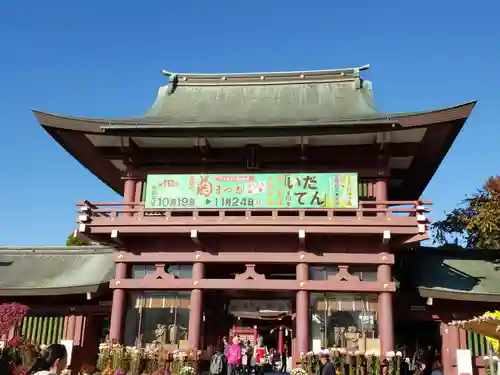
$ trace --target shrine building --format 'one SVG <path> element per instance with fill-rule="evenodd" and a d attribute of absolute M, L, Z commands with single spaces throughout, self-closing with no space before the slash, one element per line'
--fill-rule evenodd
<path fill-rule="evenodd" d="M 90 119 L 33 111 L 41 126 L 71 155 L 110 188 L 124 197 L 120 202 L 93 202 L 83 197 L 77 208 L 76 234 L 100 245 L 77 248 L 0 248 L 0 261 L 10 273 L 0 284 L 0 299 L 22 301 L 34 307 L 40 316 L 53 318 L 48 338 L 69 337 L 93 347 L 107 336 L 127 345 L 160 343 L 182 349 L 204 349 L 236 334 L 251 342 L 261 335 L 268 344 L 281 350 L 286 343 L 295 363 L 301 353 L 333 346 L 384 354 L 397 348 L 405 339 L 395 334 L 395 327 L 427 321 L 439 322 L 441 313 L 449 314 L 454 302 L 439 304 L 438 300 L 455 301 L 458 292 L 464 302 L 474 293 L 458 286 L 438 287 L 435 282 L 419 284 L 422 275 L 401 270 L 435 255 L 457 257 L 456 253 L 420 248 L 420 242 L 428 239 L 431 204 L 420 197 L 474 108 L 475 102 L 429 111 L 401 113 L 377 111 L 374 102 L 371 82 L 365 79 L 369 67 L 315 71 L 230 74 L 197 74 L 164 72 L 168 84 L 160 88 L 155 103 L 142 117 Z M 47 264 L 27 282 L 18 281 L 20 272 L 28 273 L 34 259 Z M 40 335 L 43 330 L 25 322 L 22 329 Z"/>

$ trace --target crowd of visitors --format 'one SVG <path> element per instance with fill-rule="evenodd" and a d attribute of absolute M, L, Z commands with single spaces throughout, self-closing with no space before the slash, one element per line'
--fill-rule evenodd
<path fill-rule="evenodd" d="M 267 372 L 287 372 L 286 361 L 287 363 L 288 350 L 285 344 L 281 353 L 273 349 L 267 348 L 262 337 L 258 337 L 255 347 L 251 345 L 250 341 L 244 342 L 237 336 L 232 339 L 231 345 L 224 337 L 221 345 L 217 348 L 211 360 L 210 367 L 210 375 L 219 375 L 227 373 L 227 375 L 263 375 Z"/>
<path fill-rule="evenodd" d="M 12 363 L 10 355 L 6 357 L 5 352 L 0 351 L 0 375 L 17 375 L 21 374 L 26 375 L 61 375 L 66 370 L 68 363 L 68 354 L 65 346 L 60 344 L 52 344 L 43 350 L 42 354 L 37 358 L 33 362 L 26 370 L 22 368 L 21 364 Z"/>

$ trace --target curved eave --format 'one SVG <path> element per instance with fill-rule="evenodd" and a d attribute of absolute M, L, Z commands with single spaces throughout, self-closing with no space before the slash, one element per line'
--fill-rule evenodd
<path fill-rule="evenodd" d="M 121 128 L 129 130 L 133 129 L 167 127 L 164 123 L 168 123 L 167 119 L 148 117 L 143 117 L 119 119 L 89 118 L 79 117 L 63 116 L 36 110 L 32 110 L 40 124 L 45 127 L 91 133 L 102 134 L 104 130 L 112 128 L 117 129 Z M 409 127 L 428 126 L 440 123 L 453 121 L 461 119 L 465 119 L 469 116 L 477 101 L 473 101 L 457 106 L 435 110 L 410 113 L 382 113 L 373 117 L 327 121 L 323 120 L 321 124 L 326 126 L 331 125 L 355 125 L 359 123 L 365 123 L 381 121 L 391 121 L 399 122 L 402 127 Z M 209 129 L 211 125 L 193 123 L 181 124 L 169 124 L 168 127 L 173 128 L 189 127 Z M 249 118 L 248 125 L 238 125 L 238 127 L 256 127 Z M 229 125 L 213 125 L 215 128 L 227 128 L 232 127 Z M 277 124 L 276 126 L 294 126 L 291 124 Z M 310 124 L 296 124 L 295 126 L 308 126 Z M 266 128 L 270 126 L 265 124 L 258 127 Z M 311 122 L 311 125 L 316 123 Z"/>
<path fill-rule="evenodd" d="M 418 290 L 420 296 L 426 298 L 434 298 L 441 299 L 462 301 L 481 302 L 500 302 L 500 294 L 478 293 L 463 291 L 438 289 L 422 287 L 419 287 Z"/>
<path fill-rule="evenodd" d="M 394 113 L 380 114 L 378 118 L 373 118 L 338 121 L 325 127 L 338 127 L 347 131 L 346 127 L 351 126 L 353 133 L 360 133 L 360 127 L 366 127 L 367 132 L 377 130 L 375 124 L 381 127 L 378 131 L 388 131 L 381 128 L 392 122 L 399 124 L 396 130 L 427 127 L 425 136 L 404 179 L 404 183 L 391 199 L 396 200 L 417 199 L 422 193 L 442 161 L 475 106 L 476 100 L 461 105 L 437 110 L 411 113 Z M 103 158 L 85 135 L 87 134 L 132 135 L 136 136 L 141 132 L 150 136 L 169 136 L 163 132 L 167 129 L 162 128 L 161 119 L 154 119 L 145 117 L 124 119 L 96 119 L 62 116 L 34 110 L 33 112 L 40 123 L 49 134 L 69 153 L 96 176 L 118 193 L 123 195 L 123 184 L 121 178 L 121 172 L 110 161 Z M 192 132 L 204 133 L 209 129 L 215 129 L 209 125 L 191 124 Z M 179 136 L 177 129 L 186 128 L 186 124 L 168 125 L 170 133 Z M 265 125 L 257 126 L 248 124 L 249 128 L 267 133 L 270 127 Z M 234 126 L 216 126 L 217 134 L 223 134 Z M 300 125 L 297 130 L 308 129 L 310 125 Z M 243 130 L 244 126 L 239 125 L 238 129 Z M 241 136 L 247 136 L 241 132 Z"/>
<path fill-rule="evenodd" d="M 17 296 L 17 297 L 22 296 L 26 297 L 29 296 L 50 296 L 69 295 L 73 295 L 91 293 L 96 293 L 100 289 L 109 286 L 109 282 L 105 282 L 107 283 L 89 285 L 47 288 L 16 288 L 0 289 L 0 296 L 10 297 Z"/>
<path fill-rule="evenodd" d="M 445 109 L 411 114 L 402 114 L 394 116 L 394 119 L 400 123 L 403 127 L 412 126 L 417 127 L 424 126 L 428 127 L 426 133 L 420 144 L 418 153 L 415 156 L 402 185 L 398 192 L 401 196 L 396 195 L 390 198 L 395 200 L 414 199 L 418 199 L 422 194 L 448 152 L 459 133 L 476 105 L 477 101 L 473 101 L 461 105 Z"/>
<path fill-rule="evenodd" d="M 83 166 L 118 194 L 123 195 L 123 186 L 121 173 L 110 161 L 103 158 L 85 135 L 92 132 L 77 130 L 71 130 L 53 125 L 60 124 L 62 118 L 54 115 L 45 116 L 48 115 L 41 112 L 34 111 L 42 126 L 49 134 L 53 138 L 72 156 Z M 55 123 L 47 120 L 49 119 L 54 119 Z"/>
<path fill-rule="evenodd" d="M 0 246 L 0 256 L 11 255 L 49 255 L 53 256 L 74 255 L 90 255 L 112 254 L 114 253 L 114 249 L 110 247 L 101 245 L 83 245 L 81 246 L 73 245 L 71 246 Z"/>
<path fill-rule="evenodd" d="M 390 117 L 391 119 L 396 120 L 404 127 L 426 126 L 445 122 L 449 122 L 463 119 L 464 121 L 469 117 L 477 102 L 478 101 L 472 101 L 456 106 L 434 110 L 409 113 L 392 113 Z"/>

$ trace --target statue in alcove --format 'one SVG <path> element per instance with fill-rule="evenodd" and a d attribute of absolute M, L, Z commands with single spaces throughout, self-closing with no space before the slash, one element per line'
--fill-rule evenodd
<path fill-rule="evenodd" d="M 175 325 L 177 324 L 171 324 L 173 325 L 169 325 L 169 331 L 168 329 L 169 337 L 169 343 L 172 344 L 176 344 L 179 330 L 179 326 Z"/>
<path fill-rule="evenodd" d="M 135 347 L 139 349 L 143 348 L 144 344 L 143 346 L 143 335 L 142 333 L 140 334 L 136 337 L 135 343 Z"/>
<path fill-rule="evenodd" d="M 359 345 L 358 341 L 359 341 L 361 335 L 356 326 L 354 325 L 349 325 L 346 330 L 344 334 L 346 341 L 347 350 L 348 349 L 359 349 Z"/>
<path fill-rule="evenodd" d="M 167 329 L 166 325 L 158 324 L 156 329 L 155 330 L 155 343 L 160 345 L 164 345 L 166 342 Z"/>
<path fill-rule="evenodd" d="M 169 336 L 169 343 L 171 344 L 175 344 L 180 340 L 184 340 L 187 332 L 187 328 L 174 324 L 170 325 L 169 326 L 168 332 Z"/>

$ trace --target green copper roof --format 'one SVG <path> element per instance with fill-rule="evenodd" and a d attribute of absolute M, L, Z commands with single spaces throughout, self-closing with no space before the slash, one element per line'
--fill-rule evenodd
<path fill-rule="evenodd" d="M 114 276 L 114 264 L 112 260 L 112 249 L 104 247 L 85 246 L 87 247 L 0 247 L 0 295 L 6 296 L 23 295 L 27 296 L 34 295 L 56 295 L 89 293 L 96 292 L 100 285 L 109 282 Z"/>
<path fill-rule="evenodd" d="M 414 252 L 407 254 L 403 263 L 403 271 L 407 280 L 417 288 L 423 297 L 429 297 L 470 300 L 489 300 L 493 297 L 500 301 L 500 254 L 493 250 L 475 250 L 422 248 Z"/>
<path fill-rule="evenodd" d="M 156 101 L 150 110 L 146 113 L 146 117 L 153 117 L 162 118 L 164 123 L 221 124 L 234 125 L 251 123 L 255 125 L 262 124 L 315 124 L 350 119 L 359 119 L 373 117 L 376 112 L 374 108 L 370 83 L 365 81 L 361 89 L 354 89 L 352 83 L 334 83 L 256 86 L 222 86 L 200 87 L 182 86 L 177 88 L 174 93 L 169 95 L 167 87 L 162 87 Z"/>
<path fill-rule="evenodd" d="M 233 74 L 202 74 L 166 73 L 170 81 L 168 85 L 161 87 L 155 103 L 145 116 L 149 122 L 165 125 L 171 124 L 234 125 L 269 125 L 276 124 L 299 125 L 330 123 L 336 121 L 362 119 L 377 117 L 377 112 L 374 108 L 371 83 L 360 78 L 359 70 L 367 67 L 352 69 L 324 71 Z"/>

